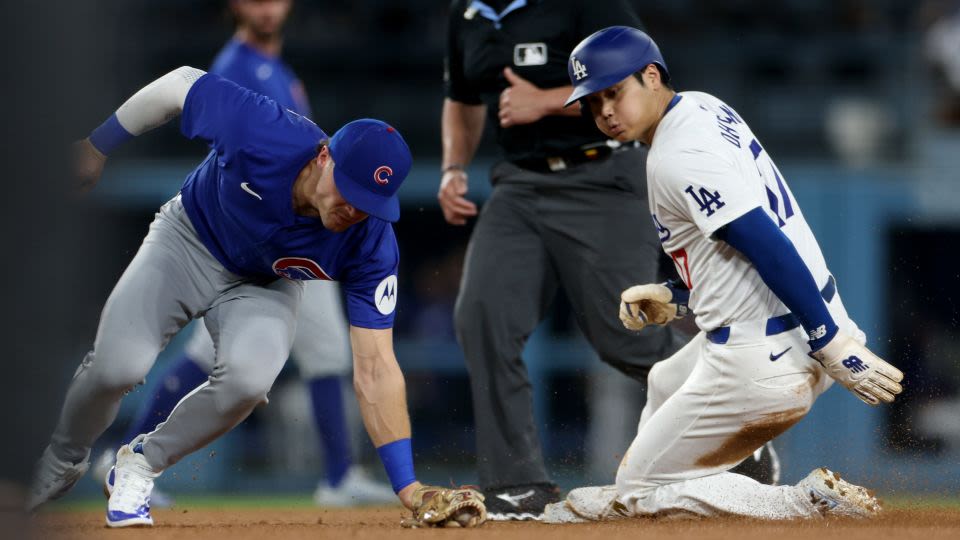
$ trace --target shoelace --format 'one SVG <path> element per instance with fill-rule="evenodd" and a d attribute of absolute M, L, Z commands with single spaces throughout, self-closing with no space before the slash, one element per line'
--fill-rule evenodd
<path fill-rule="evenodd" d="M 134 471 L 130 470 L 125 470 L 121 471 L 116 471 L 116 477 L 113 495 L 118 510 L 129 513 L 134 513 L 143 505 L 147 504 L 152 486 L 152 479 L 138 474 Z"/>

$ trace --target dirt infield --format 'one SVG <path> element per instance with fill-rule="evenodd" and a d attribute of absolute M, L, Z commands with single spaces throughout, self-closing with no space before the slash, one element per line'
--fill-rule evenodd
<path fill-rule="evenodd" d="M 110 530 L 104 528 L 102 511 L 58 511 L 37 516 L 34 522 L 36 538 L 56 540 L 65 539 L 181 539 L 274 540 L 332 538 L 384 540 L 396 538 L 442 538 L 530 540 L 549 536 L 550 540 L 581 539 L 677 539 L 681 538 L 747 540 L 833 539 L 844 540 L 914 539 L 927 540 L 960 538 L 960 508 L 926 508 L 889 510 L 881 517 L 867 521 L 833 520 L 779 523 L 724 519 L 674 521 L 634 520 L 607 523 L 554 526 L 536 523 L 489 523 L 476 530 L 409 530 L 398 527 L 403 512 L 399 508 L 342 510 L 300 509 L 287 510 L 269 509 L 219 510 L 204 509 L 154 510 L 154 528 Z"/>

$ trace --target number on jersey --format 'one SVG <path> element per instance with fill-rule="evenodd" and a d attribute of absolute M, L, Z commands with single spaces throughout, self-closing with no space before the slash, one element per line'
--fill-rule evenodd
<path fill-rule="evenodd" d="M 794 215 L 793 204 L 779 171 L 767 153 L 761 161 L 760 156 L 764 149 L 754 138 L 749 146 L 752 153 L 759 173 L 764 180 L 770 208 L 777 217 L 779 227 L 783 227 L 788 219 Z M 771 187 L 771 181 L 775 181 L 775 185 Z"/>

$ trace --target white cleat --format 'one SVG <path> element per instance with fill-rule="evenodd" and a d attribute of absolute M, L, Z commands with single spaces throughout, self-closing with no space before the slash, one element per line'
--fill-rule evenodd
<path fill-rule="evenodd" d="M 823 516 L 870 517 L 877 515 L 881 510 L 880 504 L 871 492 L 865 488 L 847 482 L 837 473 L 822 467 L 813 471 L 796 485 L 803 490 L 816 510 Z"/>
<path fill-rule="evenodd" d="M 113 490 L 115 479 L 114 461 L 115 463 L 116 453 L 110 450 L 106 450 L 101 455 L 94 463 L 92 469 L 93 477 L 102 479 L 102 487 L 105 498 L 109 498 Z M 174 506 L 174 500 L 172 496 L 156 487 L 155 485 L 150 496 L 150 506 L 153 508 L 170 508 Z"/>
<path fill-rule="evenodd" d="M 387 504 L 398 503 L 398 498 L 390 486 L 377 482 L 369 477 L 360 466 L 351 466 L 340 483 L 335 487 L 328 485 L 325 481 L 321 481 L 313 494 L 313 498 L 316 505 L 326 507 L 348 507 L 368 505 Z"/>
<path fill-rule="evenodd" d="M 628 510 L 618 499 L 616 485 L 592 486 L 574 489 L 567 495 L 566 502 L 568 507 L 579 516 L 592 521 L 616 520 L 630 517 Z"/>
<path fill-rule="evenodd" d="M 571 510 L 566 501 L 561 501 L 546 505 L 541 521 L 544 523 L 553 524 L 584 523 L 590 521 L 581 517 Z"/>
<path fill-rule="evenodd" d="M 115 465 L 108 475 L 112 477 L 112 492 L 109 498 L 106 515 L 106 526 L 111 527 L 152 526 L 153 522 L 150 512 L 150 497 L 155 478 L 159 476 L 147 462 L 142 453 L 142 445 L 135 441 L 135 446 L 127 445 L 122 446 L 117 453 Z"/>
<path fill-rule="evenodd" d="M 83 476 L 90 466 L 88 453 L 82 462 L 75 464 L 63 461 L 55 457 L 49 445 L 44 451 L 34 470 L 34 474 L 27 497 L 25 510 L 29 512 L 33 511 L 43 504 L 51 500 L 58 499 L 68 492 Z"/>

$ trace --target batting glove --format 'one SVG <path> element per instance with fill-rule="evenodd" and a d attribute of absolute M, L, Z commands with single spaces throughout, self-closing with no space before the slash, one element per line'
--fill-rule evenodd
<path fill-rule="evenodd" d="M 619 316 L 624 326 L 630 330 L 638 331 L 650 324 L 664 325 L 677 318 L 681 318 L 687 313 L 688 307 L 677 298 L 676 290 L 669 285 L 673 284 L 669 282 L 664 284 L 649 284 L 633 286 L 622 292 Z"/>
<path fill-rule="evenodd" d="M 852 392 L 860 399 L 870 405 L 877 405 L 882 402 L 892 403 L 896 395 L 902 393 L 902 387 L 899 383 L 903 380 L 903 372 L 877 356 L 852 338 L 839 332 L 832 340 L 819 350 L 810 353 L 825 369 L 831 377 Z"/>

